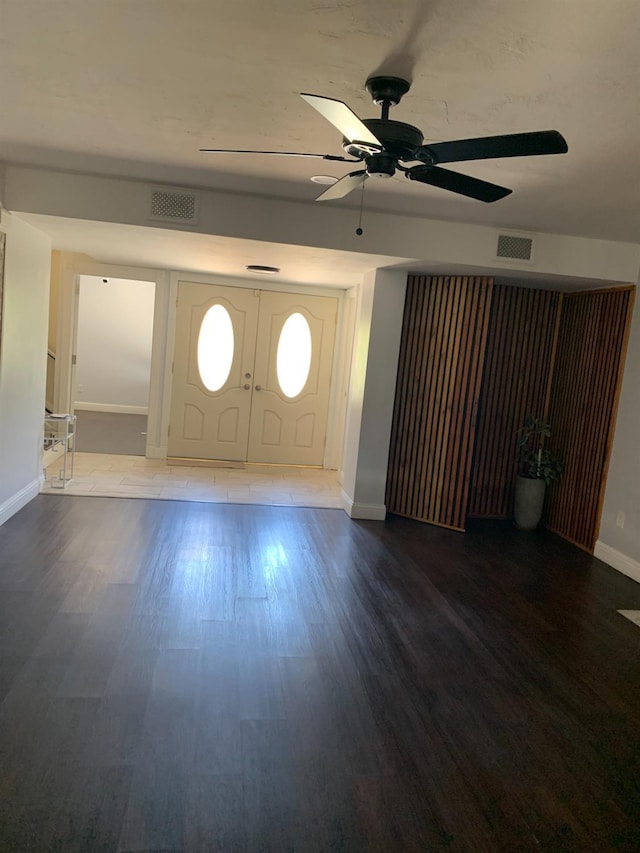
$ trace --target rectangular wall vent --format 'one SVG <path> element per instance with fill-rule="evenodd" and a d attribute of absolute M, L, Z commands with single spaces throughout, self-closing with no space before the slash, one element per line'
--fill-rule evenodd
<path fill-rule="evenodd" d="M 531 261 L 532 257 L 533 239 L 525 237 L 503 234 L 498 235 L 497 252 L 497 257 L 512 259 L 523 261 Z"/>
<path fill-rule="evenodd" d="M 198 215 L 198 198 L 196 193 L 185 191 L 176 191 L 168 189 L 152 189 L 150 203 L 150 219 L 171 221 L 175 223 L 192 224 L 197 223 Z"/>

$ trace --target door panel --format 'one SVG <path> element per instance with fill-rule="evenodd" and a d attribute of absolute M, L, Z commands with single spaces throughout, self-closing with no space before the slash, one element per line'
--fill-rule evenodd
<path fill-rule="evenodd" d="M 336 298 L 262 291 L 256 348 L 256 364 L 249 439 L 248 460 L 254 462 L 289 464 L 322 465 L 323 461 L 337 308 Z M 308 323 L 311 336 L 311 357 L 308 377 L 300 393 L 290 399 L 283 391 L 278 378 L 278 346 L 284 324 L 294 313 L 300 313 Z"/>
<path fill-rule="evenodd" d="M 338 299 L 184 282 L 179 282 L 169 444 L 169 456 L 194 458 L 313 465 L 322 465 L 323 460 Z M 224 385 L 217 391 L 208 390 L 202 380 L 198 363 L 198 342 L 203 320 L 210 309 L 219 304 L 228 312 L 233 329 L 234 347 L 230 371 Z M 278 377 L 278 347 L 284 323 L 296 312 L 305 318 L 312 340 L 309 372 L 301 392 L 290 398 L 282 391 Z M 298 355 L 295 348 L 287 361 L 294 364 Z"/>
<path fill-rule="evenodd" d="M 180 281 L 178 288 L 178 297 L 173 381 L 168 456 L 208 459 L 233 460 L 245 460 L 248 440 L 259 302 L 255 291 L 244 288 L 233 288 Z M 208 311 L 215 305 L 221 305 L 229 314 L 233 330 L 233 354 L 229 376 L 218 391 L 209 391 L 203 383 L 198 365 L 198 342 L 203 320 Z"/>
<path fill-rule="evenodd" d="M 183 415 L 183 435 L 185 439 L 196 441 L 201 441 L 204 437 L 204 411 L 193 404 L 185 404 Z"/>

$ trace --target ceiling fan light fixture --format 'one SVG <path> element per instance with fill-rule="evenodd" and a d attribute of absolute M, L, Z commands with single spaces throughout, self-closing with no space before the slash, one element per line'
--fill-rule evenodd
<path fill-rule="evenodd" d="M 313 183 L 324 185 L 331 185 L 335 184 L 338 180 L 336 177 L 327 175 L 313 175 L 310 179 Z"/>
<path fill-rule="evenodd" d="M 367 175 L 385 178 L 391 178 L 395 173 L 396 161 L 392 156 L 386 153 L 379 153 L 370 156 L 367 160 L 366 167 Z"/>
<path fill-rule="evenodd" d="M 274 275 L 280 272 L 280 268 L 275 267 L 266 265 L 261 265 L 253 264 L 246 266 L 247 271 L 255 273 L 263 274 L 268 275 Z"/>

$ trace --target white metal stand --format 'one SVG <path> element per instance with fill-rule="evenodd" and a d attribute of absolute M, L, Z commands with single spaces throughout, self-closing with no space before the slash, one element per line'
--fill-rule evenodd
<path fill-rule="evenodd" d="M 45 418 L 45 426 L 44 445 L 46 449 L 63 446 L 63 464 L 58 477 L 59 485 L 55 486 L 52 481 L 52 487 L 63 489 L 73 479 L 75 456 L 75 447 L 76 415 L 66 414 L 47 414 Z M 70 452 L 70 466 L 68 465 Z"/>

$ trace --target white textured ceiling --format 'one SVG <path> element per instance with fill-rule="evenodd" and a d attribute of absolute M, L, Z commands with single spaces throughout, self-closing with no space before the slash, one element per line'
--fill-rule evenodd
<path fill-rule="evenodd" d="M 455 169 L 514 188 L 513 195 L 490 206 L 401 179 L 368 181 L 364 204 L 373 209 L 515 228 L 640 242 L 640 4 L 635 0 L 373 0 L 238 0 L 226 3 L 209 0 L 0 0 L 0 159 L 169 182 L 312 200 L 320 189 L 308 180 L 315 173 L 343 174 L 348 164 L 256 156 L 215 156 L 199 153 L 199 147 L 238 147 L 340 153 L 340 135 L 297 95 L 302 90 L 345 100 L 362 118 L 379 114 L 363 87 L 366 78 L 376 71 L 412 78 L 412 89 L 391 116 L 420 127 L 429 141 L 556 128 L 569 141 L 568 155 L 456 164 Z M 358 205 L 355 195 L 335 204 Z"/>

